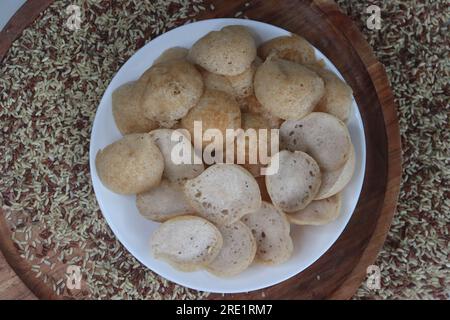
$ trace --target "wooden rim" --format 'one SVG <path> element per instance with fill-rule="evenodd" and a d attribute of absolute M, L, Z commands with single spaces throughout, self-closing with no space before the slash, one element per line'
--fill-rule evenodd
<path fill-rule="evenodd" d="M 395 103 L 386 73 L 382 64 L 378 62 L 364 37 L 349 17 L 343 14 L 334 2 L 327 0 L 321 0 L 296 2 L 292 1 L 256 0 L 247 8 L 244 0 L 231 3 L 222 1 L 209 1 L 217 7 L 214 12 L 200 15 L 200 19 L 233 16 L 236 11 L 245 11 L 250 18 L 274 24 L 291 31 L 300 33 L 331 59 L 355 90 L 358 103 L 368 116 L 363 118 L 366 134 L 366 145 L 375 148 L 373 153 L 369 152 L 367 169 L 378 168 L 382 173 L 376 180 L 366 172 L 362 193 L 353 217 L 340 237 L 329 251 L 310 267 L 296 276 L 278 285 L 247 294 L 228 295 L 229 298 L 262 298 L 261 291 L 268 292 L 265 298 L 317 298 L 346 299 L 351 298 L 366 275 L 366 267 L 373 263 L 386 238 L 395 210 L 400 187 L 401 167 L 401 143 Z M 10 236 L 10 232 L 3 214 L 0 214 L 0 248 L 9 264 L 25 284 L 40 299 L 59 299 L 46 284 L 31 272 L 29 264 L 18 255 Z M 28 0 L 13 17 L 0 34 L 0 61 L 2 61 L 14 40 L 18 38 L 24 29 L 31 24 L 54 0 Z M 315 38 L 314 30 L 307 31 L 307 21 L 299 21 L 304 10 L 313 10 L 316 18 L 321 17 L 323 21 L 316 21 L 318 26 L 325 28 L 339 40 L 345 42 L 347 53 L 354 59 L 353 63 L 363 66 L 367 73 L 366 79 L 356 79 L 346 68 L 348 67 L 336 53 L 331 51 L 334 47 L 322 39 Z M 376 219 L 370 216 L 373 221 L 367 235 L 358 240 L 358 251 L 348 262 L 338 251 L 348 252 L 347 246 L 353 238 L 350 230 L 355 228 L 361 219 L 361 211 L 372 209 Z M 366 106 L 372 106 L 359 94 L 359 81 L 374 91 L 376 101 L 374 110 L 367 110 Z M 328 270 L 331 259 L 337 259 L 338 275 L 330 275 Z M 319 270 L 323 277 L 323 283 L 316 283 L 327 288 L 315 289 L 314 284 Z M 374 127 L 378 125 L 378 132 L 384 132 L 384 137 L 374 136 Z M 222 295 L 212 295 L 211 298 L 223 299 Z M 372 195 L 367 195 L 373 190 L 377 191 Z"/>
<path fill-rule="evenodd" d="M 21 34 L 25 28 L 35 21 L 35 19 L 55 0 L 28 0 L 11 18 L 0 33 L 0 62 L 2 61 L 12 44 Z"/>
<path fill-rule="evenodd" d="M 6 222 L 2 208 L 0 208 L 0 249 L 4 255 L 5 259 L 17 275 L 36 297 L 40 299 L 60 299 L 52 291 L 48 290 L 47 286 L 42 280 L 38 278 L 31 272 L 30 267 L 18 254 L 11 238 L 11 233 Z M 24 29 L 35 21 L 35 19 L 55 0 L 28 0 L 11 18 L 0 33 L 0 62 L 3 60 L 12 44 L 20 36 Z"/>
<path fill-rule="evenodd" d="M 336 21 L 341 20 L 345 21 L 346 28 L 342 28 L 341 31 L 352 44 L 353 47 L 359 54 L 370 75 L 378 96 L 385 98 L 381 103 L 383 116 L 386 130 L 386 134 L 388 138 L 387 183 L 382 212 L 368 245 L 361 256 L 359 261 L 347 278 L 331 295 L 329 299 L 348 299 L 352 297 L 347 294 L 356 291 L 366 275 L 366 271 L 368 266 L 373 264 L 386 239 L 396 209 L 400 187 L 402 167 L 402 157 L 400 132 L 395 103 L 394 98 L 384 66 L 377 60 L 370 46 L 356 26 L 349 17 L 343 14 L 336 5 L 328 2 L 317 1 L 320 9 L 326 14 L 330 16 Z"/>

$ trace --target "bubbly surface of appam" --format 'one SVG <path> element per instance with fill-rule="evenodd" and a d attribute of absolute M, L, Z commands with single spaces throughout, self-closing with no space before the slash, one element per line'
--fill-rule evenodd
<path fill-rule="evenodd" d="M 188 214 L 194 214 L 193 210 L 189 203 L 185 197 L 181 186 L 177 183 L 163 179 L 160 184 L 145 192 L 137 194 L 136 199 L 136 205 L 140 214 L 148 219 L 159 222 L 163 222 L 175 217 Z"/>
<path fill-rule="evenodd" d="M 123 135 L 134 133 L 143 133 L 148 132 L 154 129 L 159 125 L 154 121 L 143 116 L 143 111 L 141 107 L 141 97 L 143 93 L 140 86 L 137 85 L 137 81 L 132 81 L 122 85 L 115 90 L 112 95 L 112 110 L 114 119 L 117 127 Z"/>
<path fill-rule="evenodd" d="M 233 276 L 242 272 L 253 262 L 257 250 L 256 242 L 249 228 L 242 221 L 237 221 L 236 223 L 225 226 L 219 226 L 218 228 L 222 235 L 223 239 L 223 246 L 216 258 L 206 267 L 208 271 L 218 276 L 227 277 Z"/>
<path fill-rule="evenodd" d="M 198 163 L 194 162 L 195 152 L 190 140 L 183 132 L 183 130 L 176 130 L 162 128 L 150 131 L 150 134 L 163 155 L 164 161 L 164 171 L 163 176 L 172 182 L 181 182 L 198 176 L 204 169 L 203 163 Z M 179 152 L 190 153 L 183 159 Z M 186 163 L 179 163 L 180 160 L 187 160 Z"/>
<path fill-rule="evenodd" d="M 356 161 L 355 157 L 355 153 L 353 145 L 351 145 L 350 153 L 349 158 L 346 162 L 342 167 L 334 171 L 330 171 L 322 170 L 322 182 L 319 190 L 314 200 L 318 200 L 330 197 L 343 190 L 352 178 L 355 168 Z"/>
<path fill-rule="evenodd" d="M 310 64 L 315 62 L 315 55 L 314 48 L 310 45 L 308 41 L 297 35 L 293 34 L 289 36 L 283 36 L 274 38 L 265 42 L 259 46 L 258 51 L 258 55 L 264 60 L 270 56 L 275 56 L 279 58 L 302 64 Z"/>
<path fill-rule="evenodd" d="M 313 158 L 307 154 L 301 151 L 291 152 L 286 150 L 282 150 L 271 158 L 271 165 L 274 161 L 278 161 L 278 170 L 275 174 L 266 176 L 266 187 L 274 205 L 285 212 L 293 212 L 304 208 L 313 200 L 319 189 L 321 182 L 321 174 L 319 166 Z"/>
<path fill-rule="evenodd" d="M 320 200 L 316 200 L 311 202 L 308 206 L 298 211 L 287 214 L 288 220 L 292 223 L 300 225 L 323 225 L 328 223 L 334 220 L 339 216 L 341 203 L 341 197 L 339 193 L 334 196 Z"/>
<path fill-rule="evenodd" d="M 145 88 L 142 100 L 143 115 L 150 119 L 162 123 L 175 121 L 185 116 L 189 110 L 197 104 L 203 92 L 203 82 L 202 77 L 198 70 L 190 63 L 184 60 L 170 60 L 152 66 L 139 80 Z"/>
<path fill-rule="evenodd" d="M 350 114 L 352 103 L 352 89 L 335 74 L 331 71 L 315 65 L 307 66 L 314 71 L 323 79 L 325 87 L 325 93 L 318 103 L 314 111 L 329 113 L 344 122 L 348 120 Z"/>
<path fill-rule="evenodd" d="M 218 225 L 226 225 L 234 223 L 239 220 L 242 216 L 258 209 L 261 203 L 261 196 L 258 184 L 253 176 L 246 170 L 240 166 L 233 164 L 215 164 L 206 169 L 202 174 L 195 178 L 187 181 L 184 186 L 184 190 L 187 197 L 194 209 L 202 216 Z"/>
<path fill-rule="evenodd" d="M 211 72 L 223 75 L 234 76 L 242 73 L 249 68 L 256 55 L 256 48 L 255 41 L 250 33 L 245 27 L 239 26 L 227 26 L 218 31 L 212 31 L 197 41 L 192 47 L 189 53 L 189 58 L 197 64 Z"/>
<path fill-rule="evenodd" d="M 193 271 L 203 267 L 210 263 L 217 255 L 222 247 L 223 241 L 221 233 L 212 223 L 202 218 L 194 216 L 180 216 L 169 220 L 160 225 L 150 238 L 150 244 L 152 252 L 155 258 L 164 260 L 176 268 L 185 271 Z"/>
<path fill-rule="evenodd" d="M 257 244 L 256 260 L 260 262 L 273 265 L 282 263 L 286 261 L 291 257 L 293 250 L 293 243 L 290 234 L 290 225 L 285 214 L 276 208 L 271 204 L 266 202 L 262 202 L 261 207 L 257 210 L 243 217 L 242 220 L 251 230 Z"/>
<path fill-rule="evenodd" d="M 189 111 L 189 112 L 181 121 L 181 126 L 189 131 L 191 135 L 191 139 L 194 139 L 194 121 L 201 121 L 203 132 L 209 129 L 218 129 L 222 134 L 225 141 L 226 129 L 236 129 L 241 127 L 241 112 L 239 107 L 234 98 L 224 92 L 216 90 L 206 90 L 197 105 Z"/>
<path fill-rule="evenodd" d="M 97 153 L 96 160 L 96 168 L 100 179 L 105 186 L 114 192 L 122 194 L 137 194 L 148 190 L 160 183 L 164 167 L 164 160 L 160 151 L 149 134 L 130 134 L 104 148 Z"/>
<path fill-rule="evenodd" d="M 166 50 L 154 61 L 153 65 L 160 63 L 169 61 L 173 60 L 186 59 L 189 51 L 188 49 L 181 47 L 174 47 Z"/>
<path fill-rule="evenodd" d="M 318 102 L 322 97 L 324 93 L 324 82 L 317 74 L 306 67 L 290 61 L 275 58 L 266 60 L 256 71 L 254 81 L 254 89 L 256 97 L 266 111 L 279 118 L 284 119 L 298 120 L 312 112 Z"/>
<path fill-rule="evenodd" d="M 331 171 L 336 170 L 342 167 L 350 156 L 351 140 L 348 129 L 343 122 L 330 114 L 319 112 L 313 112 L 300 120 L 294 121 L 293 120 L 285 121 L 280 128 L 280 135 L 281 145 L 291 151 L 299 150 L 310 154 L 317 162 L 323 170 Z"/>

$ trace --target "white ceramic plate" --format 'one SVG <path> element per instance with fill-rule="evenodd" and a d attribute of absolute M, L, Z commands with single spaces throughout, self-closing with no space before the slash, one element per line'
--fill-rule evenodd
<path fill-rule="evenodd" d="M 135 205 L 135 197 L 115 194 L 104 187 L 99 179 L 95 166 L 95 157 L 98 150 L 121 138 L 121 135 L 116 127 L 112 114 L 111 94 L 118 87 L 128 81 L 136 80 L 153 62 L 166 49 L 177 46 L 190 48 L 196 40 L 213 30 L 218 30 L 225 26 L 234 24 L 247 26 L 254 33 L 258 43 L 275 37 L 291 34 L 281 28 L 255 21 L 239 19 L 213 19 L 185 25 L 170 31 L 149 42 L 129 59 L 112 79 L 99 105 L 92 129 L 90 149 L 90 166 L 94 190 L 101 210 L 112 231 L 133 256 L 150 269 L 169 280 L 190 288 L 209 292 L 228 293 L 247 292 L 277 284 L 297 274 L 312 264 L 328 250 L 341 234 L 355 209 L 362 186 L 365 169 L 365 141 L 362 120 L 356 104 L 354 101 L 348 125 L 351 137 L 355 146 L 356 160 L 356 168 L 353 178 L 343 192 L 341 215 L 336 221 L 323 226 L 292 226 L 291 231 L 295 249 L 292 257 L 285 263 L 275 266 L 267 266 L 255 264 L 242 273 L 231 278 L 222 278 L 216 277 L 205 271 L 190 272 L 180 272 L 164 262 L 153 258 L 150 252 L 148 240 L 152 232 L 157 228 L 158 224 L 141 217 Z M 324 60 L 327 67 L 342 77 L 338 71 L 326 57 L 316 49 L 316 57 Z"/>

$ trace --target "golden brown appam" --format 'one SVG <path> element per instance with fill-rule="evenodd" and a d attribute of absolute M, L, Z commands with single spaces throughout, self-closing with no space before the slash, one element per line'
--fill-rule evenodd
<path fill-rule="evenodd" d="M 96 156 L 96 166 L 98 175 L 103 184 L 112 191 L 121 194 L 135 194 L 147 191 L 160 183 L 164 167 L 164 160 L 160 151 L 153 141 L 152 137 L 147 133 L 142 134 L 130 134 L 100 150 Z"/>
<path fill-rule="evenodd" d="M 197 104 L 203 92 L 203 81 L 200 72 L 190 63 L 184 60 L 170 60 L 165 62 L 159 63 L 153 66 L 140 77 L 140 84 L 145 87 L 142 101 L 143 115 L 150 119 L 162 123 L 171 123 L 185 116 L 191 108 Z"/>
<path fill-rule="evenodd" d="M 254 88 L 256 97 L 266 111 L 279 118 L 286 120 L 298 120 L 312 112 L 316 105 L 322 97 L 324 93 L 324 82 L 315 72 L 302 65 L 289 61 L 276 58 L 266 60 L 257 70 L 254 79 Z"/>
<path fill-rule="evenodd" d="M 297 35 L 293 34 L 289 36 L 283 36 L 274 38 L 262 44 L 258 49 L 258 54 L 261 58 L 265 60 L 270 56 L 275 56 L 279 58 L 302 64 L 310 64 L 315 62 L 315 55 L 314 48 L 310 45 L 308 41 Z"/>
<path fill-rule="evenodd" d="M 131 81 L 117 88 L 112 95 L 112 109 L 113 115 L 116 125 L 121 133 L 124 135 L 132 133 L 143 133 L 148 132 L 154 129 L 159 125 L 156 122 L 143 116 L 143 112 L 140 104 L 142 93 L 141 87 L 136 85 L 138 81 Z"/>
<path fill-rule="evenodd" d="M 189 59 L 209 71 L 215 73 L 223 75 L 232 76 L 240 74 L 250 67 L 256 56 L 256 45 L 252 35 L 245 27 L 239 26 L 227 26 L 218 31 L 212 31 L 201 38 L 193 45 L 189 53 Z"/>

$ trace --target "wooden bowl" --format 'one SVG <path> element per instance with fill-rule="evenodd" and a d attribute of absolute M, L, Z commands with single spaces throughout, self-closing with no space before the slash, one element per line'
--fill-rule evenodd
<path fill-rule="evenodd" d="M 396 206 L 400 183 L 401 171 L 401 147 L 399 129 L 394 100 L 383 65 L 377 61 L 370 47 L 360 32 L 350 19 L 342 13 L 334 2 L 325 0 L 303 1 L 255 0 L 245 7 L 246 0 L 226 1 L 213 0 L 215 11 L 202 14 L 197 19 L 206 19 L 224 17 L 234 17 L 236 12 L 243 11 L 251 19 L 267 22 L 303 36 L 330 59 L 352 87 L 364 124 L 366 140 L 366 172 L 362 191 L 355 211 L 345 230 L 336 242 L 318 261 L 296 276 L 282 283 L 265 289 L 244 294 L 225 295 L 225 298 L 242 299 L 350 299 L 365 277 L 367 267 L 373 263 L 385 240 Z M 21 258 L 10 237 L 10 231 L 1 213 L 0 215 L 0 248 L 8 262 L 23 281 L 39 298 L 58 299 L 52 290 L 39 279 L 34 277 L 29 264 Z M 5 28 L 11 31 L 0 33 L 0 61 L 14 40 L 26 26 L 34 20 L 52 1 L 29 1 L 13 18 L 9 25 Z M 224 299 L 222 295 L 210 295 L 210 299 Z"/>

